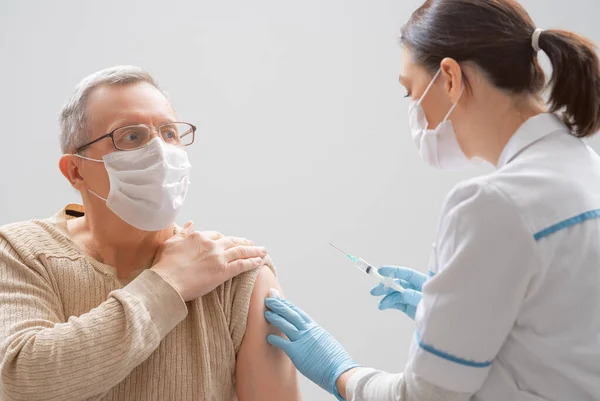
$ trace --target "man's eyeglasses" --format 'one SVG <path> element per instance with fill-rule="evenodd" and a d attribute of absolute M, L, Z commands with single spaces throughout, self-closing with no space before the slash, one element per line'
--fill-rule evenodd
<path fill-rule="evenodd" d="M 157 132 L 158 136 L 166 143 L 178 146 L 190 146 L 194 141 L 196 127 L 190 123 L 180 122 L 173 122 L 162 124 L 156 128 L 143 124 L 120 127 L 76 149 L 74 153 L 78 153 L 95 143 L 104 139 L 110 137 L 116 149 L 122 151 L 129 151 L 138 149 L 147 145 L 154 137 L 154 132 Z"/>

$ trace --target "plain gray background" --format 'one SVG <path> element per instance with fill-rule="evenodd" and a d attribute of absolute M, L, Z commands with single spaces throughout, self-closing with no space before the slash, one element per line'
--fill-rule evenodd
<path fill-rule="evenodd" d="M 57 113 L 79 79 L 97 70 L 117 64 L 133 64 L 148 69 L 169 94 L 183 119 L 199 125 L 199 138 L 189 151 L 194 170 L 190 192 L 180 223 L 192 218 L 198 227 L 249 238 L 268 247 L 278 267 L 280 281 L 288 298 L 304 309 L 337 337 L 360 364 L 399 372 L 405 364 L 414 323 L 397 311 L 379 312 L 369 290 L 374 283 L 328 245 L 329 240 L 377 265 L 401 264 L 425 271 L 440 209 L 446 193 L 461 179 L 491 171 L 488 166 L 460 174 L 435 171 L 422 164 L 410 137 L 404 91 L 397 82 L 401 52 L 396 40 L 397 30 L 422 1 L 412 0 L 327 0 L 115 1 L 1 1 L 0 6 L 0 109 L 3 131 L 0 158 L 3 184 L 0 199 L 0 224 L 26 219 L 46 217 L 80 198 L 58 171 Z M 600 43 L 597 0 L 523 0 L 539 27 L 572 29 Z M 334 399 L 303 378 L 301 386 L 305 400 Z M 600 137 L 590 143 L 600 150 Z"/>

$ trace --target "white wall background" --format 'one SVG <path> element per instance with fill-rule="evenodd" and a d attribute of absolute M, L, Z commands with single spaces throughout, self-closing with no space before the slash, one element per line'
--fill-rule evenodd
<path fill-rule="evenodd" d="M 396 311 L 379 312 L 369 292 L 372 282 L 326 244 L 331 241 L 376 264 L 401 264 L 425 270 L 442 199 L 456 182 L 469 175 L 434 172 L 420 161 L 410 138 L 404 94 L 397 82 L 401 52 L 396 40 L 397 30 L 421 0 L 326 0 L 116 1 L 0 1 L 0 117 L 2 121 L 0 152 L 0 223 L 49 216 L 68 203 L 79 199 L 58 170 L 57 112 L 78 81 L 91 72 L 116 64 L 134 64 L 148 69 L 169 93 L 183 118 L 198 125 L 200 138 L 189 152 L 194 167 L 193 185 L 180 223 L 192 218 L 199 227 L 247 237 L 266 245 L 276 261 L 286 295 L 331 331 L 360 363 L 392 371 L 402 370 L 414 323 Z M 597 0 L 523 0 L 539 27 L 570 28 L 600 43 L 597 16 L 600 6 Z M 304 379 L 301 384 L 305 400 L 333 399 Z M 591 142 L 600 150 L 600 137 Z"/>

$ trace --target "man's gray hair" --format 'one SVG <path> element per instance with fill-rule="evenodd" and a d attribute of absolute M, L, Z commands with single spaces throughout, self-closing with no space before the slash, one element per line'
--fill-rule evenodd
<path fill-rule="evenodd" d="M 150 74 L 141 68 L 133 66 L 115 66 L 97 72 L 90 75 L 85 78 L 79 83 L 70 97 L 63 107 L 61 111 L 59 119 L 60 129 L 60 143 L 63 154 L 72 153 L 79 147 L 83 145 L 90 140 L 91 132 L 89 119 L 86 113 L 86 103 L 91 93 L 97 88 L 102 86 L 121 85 L 129 84 L 139 82 L 146 82 L 161 90 Z"/>

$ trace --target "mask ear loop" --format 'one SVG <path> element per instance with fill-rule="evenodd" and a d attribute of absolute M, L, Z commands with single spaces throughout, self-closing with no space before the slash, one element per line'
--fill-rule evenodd
<path fill-rule="evenodd" d="M 94 159 L 83 156 L 78 154 L 75 154 L 73 155 L 82 159 L 100 163 L 104 163 L 104 161 L 102 160 Z M 89 192 L 105 202 L 107 201 L 107 198 L 105 198 L 101 196 L 94 191 L 88 188 L 88 192 Z"/>
<path fill-rule="evenodd" d="M 421 96 L 421 97 L 417 103 L 419 105 L 421 104 L 424 98 L 429 91 L 432 86 L 441 72 L 441 66 L 440 68 L 434 76 L 425 90 Z"/>
<path fill-rule="evenodd" d="M 82 159 L 96 162 L 103 163 L 105 162 L 102 160 L 94 159 L 86 157 L 82 155 L 76 154 L 73 155 Z"/>
<path fill-rule="evenodd" d="M 459 97 L 456 103 L 454 103 L 448 112 L 443 121 L 443 122 L 447 121 L 450 115 L 457 105 L 461 98 L 464 91 L 465 85 L 464 87 L 464 82 L 463 82 L 460 94 L 459 93 Z"/>
<path fill-rule="evenodd" d="M 88 192 L 89 192 L 98 198 L 104 201 L 105 203 L 107 200 L 108 199 L 101 196 L 94 191 L 88 188 Z"/>

